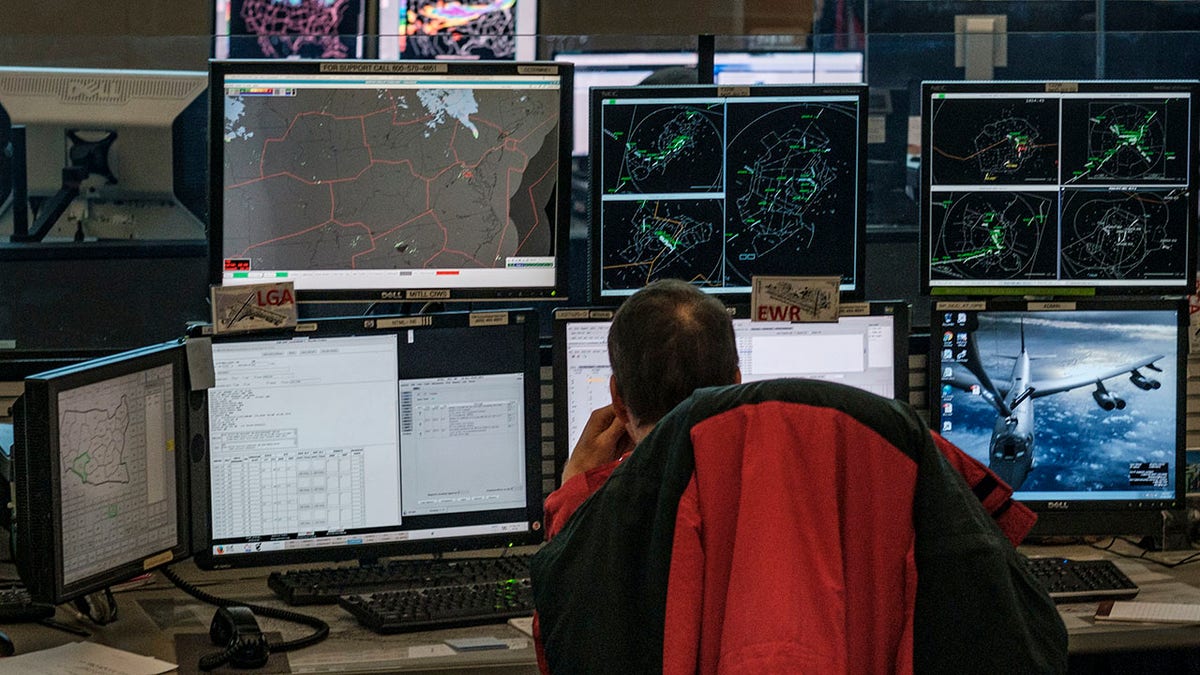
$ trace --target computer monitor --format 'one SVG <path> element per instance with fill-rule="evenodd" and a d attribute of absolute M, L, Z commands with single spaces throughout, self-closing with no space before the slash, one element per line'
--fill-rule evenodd
<path fill-rule="evenodd" d="M 524 61 L 535 60 L 538 13 L 537 0 L 488 0 L 484 2 L 464 2 L 457 0 L 379 0 L 379 58 L 386 60 L 409 59 L 514 59 Z"/>
<path fill-rule="evenodd" d="M 836 276 L 847 297 L 861 297 L 865 224 L 864 208 L 867 90 L 866 85 L 796 87 L 688 86 L 598 88 L 591 91 L 592 249 L 591 285 L 593 302 L 614 302 L 658 278 L 681 278 L 711 293 L 748 297 L 754 275 Z"/>
<path fill-rule="evenodd" d="M 857 83 L 863 81 L 863 54 L 855 52 L 717 52 L 714 57 L 714 82 L 719 85 L 799 84 L 814 83 Z M 638 85 L 649 76 L 667 67 L 697 67 L 698 57 L 694 52 L 647 51 L 643 52 L 559 52 L 554 55 L 554 61 L 569 62 L 574 65 L 574 137 L 573 156 L 579 157 L 588 155 L 589 92 L 592 87 L 626 87 Z"/>
<path fill-rule="evenodd" d="M 24 187 L 30 208 L 15 209 L 27 213 L 26 226 L 31 232 L 39 216 L 50 212 L 60 194 L 63 200 L 61 214 L 46 222 L 47 229 L 40 233 L 43 240 L 110 239 L 204 240 L 207 217 L 206 136 L 204 132 L 206 73 L 194 71 L 111 70 L 99 69 L 0 67 L 0 146 L 13 137 L 11 125 L 24 126 L 24 166 L 16 167 L 0 152 L 0 173 L 6 192 L 0 211 L 0 231 L 7 235 L 14 233 L 14 208 Z M 70 179 L 63 175 L 66 168 L 75 173 Z"/>
<path fill-rule="evenodd" d="M 207 434 L 207 460 L 197 465 L 194 531 L 205 534 L 196 563 L 204 568 L 354 559 L 537 543 L 542 540 L 541 421 L 537 313 L 531 310 L 319 320 L 282 334 L 212 337 L 215 382 L 192 425 Z"/>
<path fill-rule="evenodd" d="M 214 55 L 217 59 L 236 58 L 279 58 L 283 59 L 312 58 L 327 59 L 364 57 L 367 14 L 367 0 L 215 0 Z"/>
<path fill-rule="evenodd" d="M 24 381 L 24 395 L 14 404 L 15 555 L 19 574 L 35 599 L 57 604 L 108 587 L 187 555 L 189 544 L 187 451 L 186 357 L 181 339 L 31 376 Z"/>
<path fill-rule="evenodd" d="M 1088 81 L 1080 82 L 922 82 L 921 203 L 922 283 L 925 293 L 958 294 L 1031 293 L 1057 294 L 1066 289 L 1091 289 L 1103 293 L 1189 293 L 1195 283 L 1197 189 L 1198 83 L 1194 81 Z"/>
<path fill-rule="evenodd" d="M 299 301 L 376 301 L 553 298 L 565 296 L 569 203 L 558 195 L 569 186 L 570 128 L 559 122 L 570 118 L 571 67 L 567 64 L 510 62 L 220 61 L 212 63 L 211 243 L 214 279 L 225 286 L 279 279 L 293 280 Z"/>
<path fill-rule="evenodd" d="M 749 320 L 749 306 L 730 306 L 743 382 L 790 377 L 830 380 L 854 386 L 886 397 L 907 400 L 909 317 L 907 304 L 891 301 L 841 304 L 842 316 L 834 323 L 792 323 Z M 593 410 L 611 403 L 609 380 L 612 373 L 607 348 L 607 338 L 613 315 L 612 308 L 556 309 L 553 328 L 555 444 L 556 464 L 561 470 Z"/>
<path fill-rule="evenodd" d="M 1035 534 L 1162 534 L 1162 509 L 1179 507 L 1183 499 L 1187 314 L 1184 300 L 1087 300 L 1052 302 L 1003 301 L 933 303 L 930 366 L 932 426 L 947 439 L 989 467 L 1016 491 L 1014 496 L 1039 513 Z"/>
<path fill-rule="evenodd" d="M 189 322 L 205 320 L 212 315 L 208 305 L 209 258 L 205 240 L 182 242 L 132 242 L 104 241 L 31 245 L 0 242 L 0 381 L 19 381 L 33 374 L 183 336 Z"/>

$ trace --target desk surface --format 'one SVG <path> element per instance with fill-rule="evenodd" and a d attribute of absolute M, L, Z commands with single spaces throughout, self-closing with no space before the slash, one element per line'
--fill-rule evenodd
<path fill-rule="evenodd" d="M 1069 632 L 1069 650 L 1072 655 L 1099 654 L 1133 651 L 1200 648 L 1200 625 L 1193 625 L 1096 622 L 1093 618 L 1099 602 L 1059 604 L 1058 609 Z M 1110 558 L 1140 589 L 1135 601 L 1200 604 L 1200 558 L 1176 568 L 1169 568 L 1150 561 L 1118 556 L 1116 552 L 1131 556 L 1142 555 L 1142 550 L 1118 540 L 1109 553 L 1086 545 L 1058 546 L 1021 546 L 1020 551 L 1028 556 L 1057 556 L 1080 559 Z M 1146 554 L 1151 559 L 1173 563 L 1200 551 L 1176 551 Z"/>
<path fill-rule="evenodd" d="M 320 644 L 285 654 L 292 673 L 396 673 L 445 672 L 467 668 L 473 673 L 538 673 L 532 639 L 506 623 L 446 630 L 381 636 L 359 626 L 354 618 L 336 605 L 289 607 L 277 600 L 267 587 L 263 570 L 227 570 L 204 573 L 187 561 L 173 567 L 180 575 L 213 595 L 276 607 L 282 607 L 323 618 L 331 627 L 330 637 Z M 215 608 L 184 594 L 158 573 L 142 586 L 116 594 L 120 616 L 113 624 L 99 627 L 85 620 L 80 621 L 68 607 L 60 606 L 55 619 L 91 631 L 91 641 L 179 664 L 181 672 L 196 672 L 196 662 L 176 656 L 176 635 L 194 634 L 203 636 L 206 646 L 208 630 Z M 36 624 L 5 625 L 19 655 L 83 639 L 66 632 Z M 449 637 L 494 637 L 509 643 L 508 649 L 458 653 L 442 642 Z M 258 624 L 265 633 L 279 633 L 287 641 L 304 636 L 312 630 L 307 626 L 261 617 Z M 207 645 L 200 654 L 216 651 Z"/>
<path fill-rule="evenodd" d="M 536 660 L 531 638 L 507 624 L 393 635 L 378 635 L 360 627 L 352 616 L 335 606 L 306 606 L 291 609 L 319 616 L 331 625 L 331 637 L 320 644 L 287 654 L 288 665 L 294 673 L 409 673 L 469 670 L 473 673 L 537 673 Z M 104 628 L 77 619 L 68 607 L 59 607 L 57 620 L 88 629 L 96 642 L 180 664 L 180 672 L 195 672 L 194 660 L 176 654 L 176 635 L 206 635 L 214 608 L 186 595 L 157 573 L 141 586 L 117 593 L 121 618 Z M 1096 623 L 1093 619 L 1097 603 L 1073 603 L 1058 606 L 1070 634 L 1069 649 L 1075 655 L 1200 647 L 1200 626 L 1145 624 Z M 1139 601 L 1200 603 L 1200 561 L 1173 569 L 1080 546 L 1022 546 L 1022 552 L 1031 556 L 1063 556 L 1083 559 L 1109 557 L 1140 586 Z M 186 561 L 175 566 L 180 575 L 212 594 L 258 604 L 286 607 L 267 589 L 264 570 L 228 570 L 204 573 Z M 81 639 L 65 632 L 35 624 L 5 626 L 21 654 Z M 510 643 L 508 649 L 459 653 L 444 644 L 445 638 L 490 636 Z M 308 627 L 260 617 L 260 628 L 292 640 L 308 633 Z M 1186 557 L 1189 552 L 1171 552 L 1152 556 L 1171 563 Z M 1136 556 L 1141 550 L 1118 542 L 1117 549 Z"/>

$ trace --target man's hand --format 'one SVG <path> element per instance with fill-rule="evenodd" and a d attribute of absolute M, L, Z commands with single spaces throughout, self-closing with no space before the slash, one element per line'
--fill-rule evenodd
<path fill-rule="evenodd" d="M 589 418 L 573 451 L 563 470 L 562 481 L 564 482 L 576 475 L 612 462 L 634 447 L 634 443 L 627 432 L 624 424 L 616 415 L 611 404 L 593 411 Z"/>

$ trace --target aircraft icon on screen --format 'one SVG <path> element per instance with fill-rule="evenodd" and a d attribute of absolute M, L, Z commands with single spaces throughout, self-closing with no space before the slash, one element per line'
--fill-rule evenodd
<path fill-rule="evenodd" d="M 982 366 L 976 339 L 969 340 L 964 359 L 956 363 L 949 378 L 943 376 L 943 387 L 949 386 L 980 395 L 994 407 L 998 413 L 989 444 L 988 467 L 1015 490 L 1021 487 L 1033 467 L 1034 457 L 1034 400 L 1083 387 L 1093 387 L 1092 396 L 1098 406 L 1105 411 L 1123 410 L 1127 402 L 1104 385 L 1105 381 L 1126 375 L 1133 385 L 1143 391 L 1159 389 L 1162 383 L 1142 373 L 1141 369 L 1162 373 L 1155 362 L 1165 357 L 1161 354 L 1145 357 L 1109 368 L 1103 367 L 1094 372 L 1057 380 L 1037 381 L 1031 375 L 1031 361 L 1040 357 L 1031 356 L 1026 348 L 1025 327 L 1022 323 L 1019 355 L 1003 357 L 1015 361 L 1007 383 L 998 387 Z"/>

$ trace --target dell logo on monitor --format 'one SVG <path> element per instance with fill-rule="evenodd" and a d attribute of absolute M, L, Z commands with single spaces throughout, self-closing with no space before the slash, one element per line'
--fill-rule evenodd
<path fill-rule="evenodd" d="M 107 82 L 97 79 L 68 80 L 64 100 L 105 101 L 112 102 L 124 100 L 124 96 L 118 82 Z"/>
<path fill-rule="evenodd" d="M 1057 510 L 1064 510 L 1068 509 L 1068 502 L 1064 501 L 1052 501 L 1047 503 L 1047 508 Z"/>

